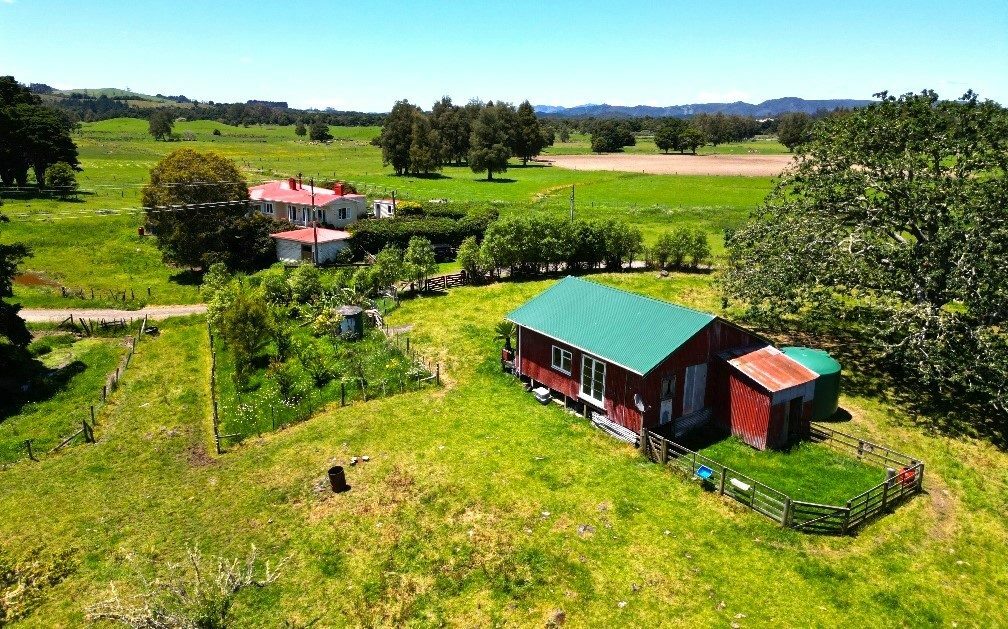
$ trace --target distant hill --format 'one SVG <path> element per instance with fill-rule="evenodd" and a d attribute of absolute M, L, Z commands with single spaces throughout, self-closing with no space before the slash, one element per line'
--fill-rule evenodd
<path fill-rule="evenodd" d="M 535 111 L 543 116 L 558 117 L 587 117 L 591 116 L 608 118 L 621 117 L 687 117 L 701 113 L 720 113 L 761 118 L 770 118 L 791 112 L 801 112 L 812 114 L 822 110 L 862 107 L 874 101 L 867 100 L 843 99 L 809 100 L 796 97 L 786 97 L 764 101 L 756 105 L 740 101 L 732 103 L 703 103 L 660 107 L 640 105 L 636 106 L 622 106 L 603 104 L 588 104 L 571 107 L 544 105 L 535 106 Z"/>
<path fill-rule="evenodd" d="M 176 99 L 160 95 L 148 95 L 117 88 L 73 88 L 75 89 L 58 90 L 54 90 L 54 94 L 66 96 L 77 93 L 96 98 L 103 96 L 111 99 L 124 100 L 150 101 L 155 102 L 176 103 Z"/>

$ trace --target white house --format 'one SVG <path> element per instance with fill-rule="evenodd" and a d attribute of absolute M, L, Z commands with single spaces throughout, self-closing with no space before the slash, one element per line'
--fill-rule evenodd
<path fill-rule="evenodd" d="M 275 240 L 278 260 L 288 262 L 315 261 L 319 264 L 334 260 L 338 253 L 349 246 L 348 241 L 352 235 L 345 231 L 322 228 L 314 228 L 310 227 L 271 234 L 271 237 Z"/>
<path fill-rule="evenodd" d="M 373 216 L 378 219 L 394 217 L 395 211 L 395 199 L 377 199 L 373 201 Z"/>
<path fill-rule="evenodd" d="M 352 224 L 367 213 L 366 198 L 361 194 L 345 194 L 342 184 L 337 184 L 331 189 L 301 185 L 295 177 L 280 181 L 272 181 L 248 188 L 253 207 L 263 214 L 298 225 L 310 226 L 314 221 L 335 227 L 342 228 Z"/>

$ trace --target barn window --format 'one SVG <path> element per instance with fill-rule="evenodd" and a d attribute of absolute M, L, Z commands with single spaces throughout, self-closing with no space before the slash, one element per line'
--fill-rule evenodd
<path fill-rule="evenodd" d="M 596 402 L 603 406 L 604 400 L 605 364 L 587 355 L 583 355 L 582 360 L 581 387 L 581 396 L 588 399 Z"/>
<path fill-rule="evenodd" d="M 557 346 L 552 346 L 552 367 L 557 370 L 567 375 L 571 375 L 572 359 L 572 353 Z"/>

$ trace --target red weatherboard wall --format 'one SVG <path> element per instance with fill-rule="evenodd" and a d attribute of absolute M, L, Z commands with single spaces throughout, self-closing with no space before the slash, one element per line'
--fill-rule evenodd
<path fill-rule="evenodd" d="M 606 373 L 605 410 L 610 420 L 637 432 L 641 429 L 641 414 L 634 405 L 634 394 L 641 394 L 649 408 L 645 414 L 646 425 L 650 428 L 657 427 L 659 420 L 661 383 L 664 378 L 675 376 L 676 384 L 673 406 L 675 416 L 679 416 L 682 410 L 686 367 L 702 363 L 708 365 L 705 405 L 710 406 L 721 398 L 728 399 L 726 385 L 716 368 L 716 355 L 726 349 L 743 346 L 766 345 L 765 340 L 716 318 L 644 377 L 607 362 Z M 578 399 L 580 384 L 581 351 L 523 327 L 520 334 L 519 366 L 522 374 L 573 399 Z M 572 352 L 572 374 L 568 376 L 551 368 L 551 354 L 553 344 Z"/>
<path fill-rule="evenodd" d="M 521 327 L 518 356 L 521 373 L 538 383 L 573 399 L 579 399 L 581 362 L 582 352 L 575 348 L 528 329 Z M 640 414 L 633 404 L 633 395 L 642 389 L 641 377 L 609 362 L 606 362 L 605 391 L 605 411 L 609 419 L 639 433 L 641 426 Z M 553 344 L 572 353 L 572 372 L 570 376 L 551 368 Z"/>

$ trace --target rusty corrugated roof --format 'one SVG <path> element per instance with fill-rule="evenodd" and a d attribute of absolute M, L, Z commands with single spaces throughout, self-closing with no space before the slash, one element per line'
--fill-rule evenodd
<path fill-rule="evenodd" d="M 802 385 L 815 380 L 818 375 L 772 346 L 766 346 L 750 351 L 732 351 L 736 358 L 729 358 L 728 362 L 737 370 L 749 377 L 772 393 Z"/>

